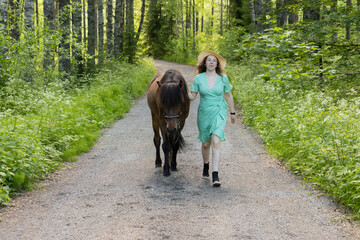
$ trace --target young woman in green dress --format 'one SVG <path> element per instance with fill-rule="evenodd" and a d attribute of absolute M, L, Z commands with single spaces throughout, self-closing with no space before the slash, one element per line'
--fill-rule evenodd
<path fill-rule="evenodd" d="M 207 50 L 199 54 L 196 69 L 198 73 L 194 79 L 193 85 L 190 87 L 189 94 L 189 99 L 194 100 L 199 92 L 200 94 L 200 102 L 198 108 L 197 124 L 199 132 L 198 138 L 202 143 L 201 150 L 204 164 L 203 171 L 203 178 L 209 178 L 209 169 L 210 147 L 212 151 L 212 178 L 213 186 L 220 186 L 221 184 L 218 174 L 220 155 L 220 149 L 221 141 L 225 140 L 224 130 L 225 128 L 228 108 L 230 109 L 231 123 L 235 123 L 235 111 L 233 97 L 231 93 L 232 86 L 229 82 L 228 78 L 223 73 L 227 60 L 215 52 Z"/>

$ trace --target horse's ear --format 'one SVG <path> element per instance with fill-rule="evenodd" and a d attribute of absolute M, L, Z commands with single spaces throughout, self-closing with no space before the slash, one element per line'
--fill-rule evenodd
<path fill-rule="evenodd" d="M 161 88 L 161 84 L 158 80 L 156 83 L 158 84 L 159 88 Z"/>

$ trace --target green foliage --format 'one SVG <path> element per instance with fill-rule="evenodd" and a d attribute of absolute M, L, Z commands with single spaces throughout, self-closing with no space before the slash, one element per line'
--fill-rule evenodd
<path fill-rule="evenodd" d="M 360 190 L 359 186 L 360 174 L 360 156 L 359 152 L 360 146 L 358 139 L 360 138 L 360 112 L 358 108 L 360 97 L 355 97 L 349 100 L 335 98 L 332 94 L 315 91 L 290 90 L 284 95 L 283 89 L 264 79 L 260 76 L 254 77 L 254 72 L 245 67 L 233 66 L 229 71 L 234 85 L 234 95 L 238 104 L 242 106 L 246 122 L 256 128 L 262 136 L 269 151 L 275 156 L 286 161 L 291 169 L 330 194 L 343 204 L 353 210 L 356 217 L 360 217 Z"/>
<path fill-rule="evenodd" d="M 360 172 L 359 138 L 360 127 L 358 106 L 360 100 L 358 96 L 359 88 L 358 84 L 359 76 L 355 74 L 358 68 L 358 47 L 350 41 L 345 41 L 338 43 L 332 43 L 333 32 L 324 22 L 311 22 L 299 23 L 287 29 L 279 28 L 270 29 L 263 33 L 244 35 L 239 43 L 232 45 L 235 51 L 231 51 L 238 65 L 228 66 L 228 73 L 234 86 L 233 93 L 237 103 L 242 107 L 245 122 L 257 129 L 261 135 L 270 153 L 286 162 L 293 171 L 326 191 L 345 206 L 352 210 L 356 218 L 360 218 L 360 191 L 359 184 Z"/>
<path fill-rule="evenodd" d="M 152 62 L 148 60 L 136 65 L 121 63 L 109 63 L 103 66 L 101 71 L 95 76 L 89 79 L 90 85 L 84 88 L 76 88 L 65 91 L 66 82 L 58 82 L 47 85 L 46 88 L 37 88 L 36 94 L 27 94 L 16 96 L 16 100 L 11 100 L 13 108 L 5 108 L 10 105 L 4 104 L 0 116 L 0 203 L 5 204 L 9 199 L 9 194 L 22 189 L 31 189 L 32 183 L 37 180 L 45 177 L 51 172 L 59 168 L 63 160 L 74 161 L 78 154 L 88 151 L 95 142 L 100 134 L 99 130 L 121 117 L 128 111 L 132 103 L 132 99 L 138 97 L 145 91 L 150 80 L 156 74 Z M 26 101 L 28 105 L 25 111 L 21 101 Z M 16 86 L 14 90 L 21 92 Z M 28 101 L 30 96 L 33 101 Z M 18 105 L 21 111 L 16 108 Z"/>

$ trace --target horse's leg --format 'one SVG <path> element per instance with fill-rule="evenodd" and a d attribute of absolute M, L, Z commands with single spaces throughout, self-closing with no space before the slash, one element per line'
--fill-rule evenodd
<path fill-rule="evenodd" d="M 179 148 L 179 142 L 178 142 L 174 144 L 173 144 L 172 148 L 172 152 L 171 156 L 172 154 L 171 159 L 172 157 L 171 164 L 171 171 L 177 171 L 177 163 L 176 161 L 177 155 Z"/>
<path fill-rule="evenodd" d="M 161 167 L 162 165 L 162 161 L 160 155 L 160 146 L 161 138 L 159 132 L 159 122 L 157 118 L 152 113 L 152 118 L 153 126 L 154 136 L 153 140 L 156 150 L 156 154 L 155 167 Z"/>
<path fill-rule="evenodd" d="M 172 173 L 170 173 L 169 154 L 171 149 L 170 150 L 170 145 L 168 140 L 166 136 L 166 132 L 164 131 L 162 131 L 163 138 L 163 142 L 162 147 L 164 154 L 164 159 L 163 174 L 164 176 L 168 176 Z"/>

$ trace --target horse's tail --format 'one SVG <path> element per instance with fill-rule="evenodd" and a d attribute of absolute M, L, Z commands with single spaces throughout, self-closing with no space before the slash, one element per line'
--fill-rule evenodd
<path fill-rule="evenodd" d="M 179 145 L 179 149 L 180 151 L 183 150 L 186 144 L 185 140 L 182 135 L 180 131 L 179 136 L 179 140 L 178 138 Z"/>

